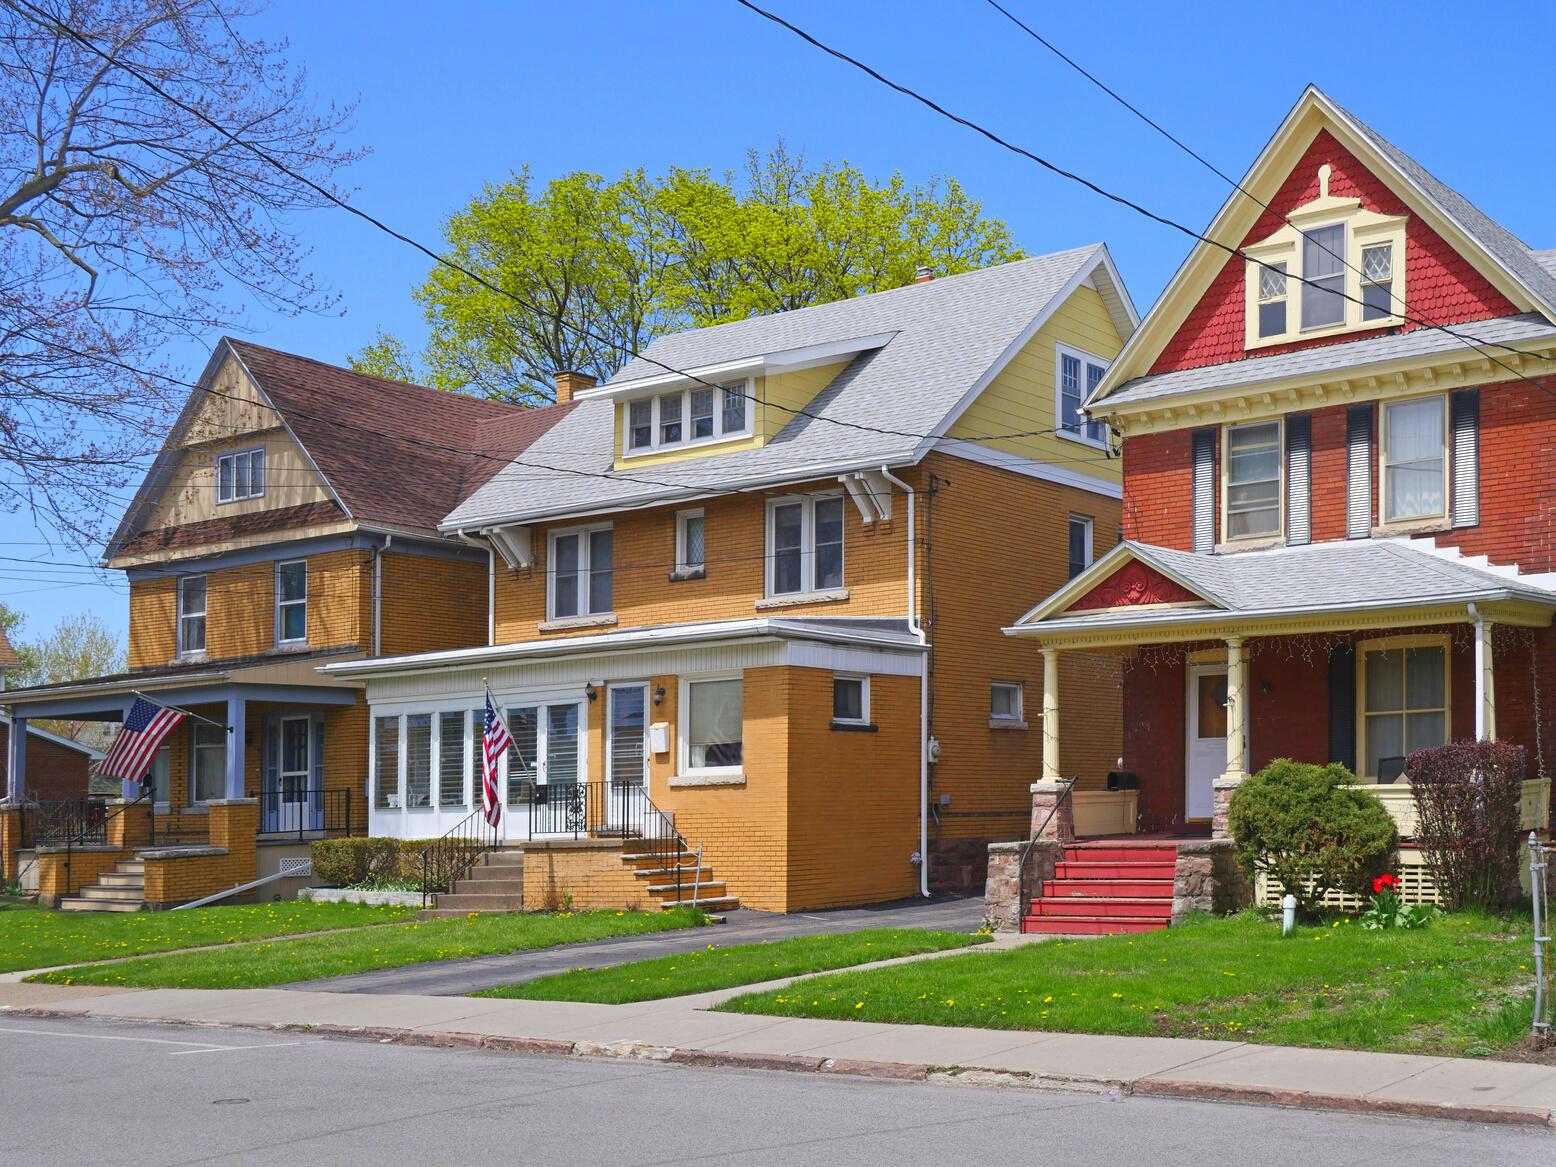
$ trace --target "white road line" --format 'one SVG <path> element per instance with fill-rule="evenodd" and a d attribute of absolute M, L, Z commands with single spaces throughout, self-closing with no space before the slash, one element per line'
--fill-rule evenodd
<path fill-rule="evenodd" d="M 242 1051 L 292 1047 L 302 1045 L 302 1041 L 296 1042 L 272 1043 L 254 1045 L 228 1046 L 213 1046 L 208 1048 L 183 1050 L 171 1054 L 168 1056 L 184 1056 L 192 1054 L 203 1054 L 217 1052 Z"/>
<path fill-rule="evenodd" d="M 0 1026 L 0 1033 L 8 1033 L 55 1038 L 150 1044 L 191 1047 L 169 1056 L 177 1056 L 188 1053 L 205 1053 L 232 1050 L 246 1050 L 298 1045 L 302 1042 L 269 1043 L 261 1045 L 223 1046 L 206 1042 L 194 1042 L 131 1036 L 71 1033 L 15 1027 Z"/>

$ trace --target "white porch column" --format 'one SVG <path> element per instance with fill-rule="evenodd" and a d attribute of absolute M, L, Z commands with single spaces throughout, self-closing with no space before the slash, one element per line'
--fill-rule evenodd
<path fill-rule="evenodd" d="M 13 716 L 10 726 L 8 749 L 7 768 L 8 789 L 3 792 L 5 801 L 15 804 L 21 803 L 25 796 L 25 778 L 27 734 L 27 719 L 21 716 Z"/>
<path fill-rule="evenodd" d="M 1227 651 L 1227 757 L 1224 778 L 1239 781 L 1246 777 L 1245 760 L 1247 741 L 1248 700 L 1247 687 L 1248 672 L 1243 639 L 1234 637 L 1226 639 Z"/>
<path fill-rule="evenodd" d="M 1474 636 L 1475 718 L 1475 736 L 1477 740 L 1494 740 L 1496 735 L 1493 652 L 1492 645 L 1492 624 L 1477 613 L 1475 617 Z"/>
<path fill-rule="evenodd" d="M 1061 780 L 1059 726 L 1059 680 L 1058 651 L 1053 649 L 1044 649 L 1042 653 L 1044 662 L 1042 704 L 1041 710 L 1043 743 L 1042 766 L 1042 781 L 1055 782 Z"/>

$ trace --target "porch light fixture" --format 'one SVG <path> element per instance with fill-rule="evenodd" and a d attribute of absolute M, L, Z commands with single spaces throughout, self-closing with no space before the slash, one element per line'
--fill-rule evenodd
<path fill-rule="evenodd" d="M 595 702 L 598 697 L 598 693 L 593 681 L 588 681 L 585 686 L 584 692 L 587 700 L 591 703 Z"/>
<path fill-rule="evenodd" d="M 666 695 L 666 689 L 661 685 L 657 685 L 653 692 L 653 702 L 655 706 L 661 705 Z"/>

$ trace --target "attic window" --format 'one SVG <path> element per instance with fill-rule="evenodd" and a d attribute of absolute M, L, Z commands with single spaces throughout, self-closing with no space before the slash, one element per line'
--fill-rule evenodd
<path fill-rule="evenodd" d="M 622 407 L 623 454 L 636 455 L 700 445 L 749 436 L 751 431 L 748 401 L 752 394 L 751 381 L 743 380 L 715 387 L 702 385 L 624 402 Z"/>
<path fill-rule="evenodd" d="M 217 503 L 226 503 L 263 496 L 265 489 L 265 452 L 262 447 L 220 455 L 217 459 L 216 472 Z"/>

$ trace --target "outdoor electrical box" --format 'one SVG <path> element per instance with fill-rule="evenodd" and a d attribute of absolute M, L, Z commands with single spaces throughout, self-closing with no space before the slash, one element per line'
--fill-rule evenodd
<path fill-rule="evenodd" d="M 669 728 L 668 723 L 662 722 L 650 723 L 649 730 L 649 741 L 651 754 L 659 755 L 669 752 Z"/>

